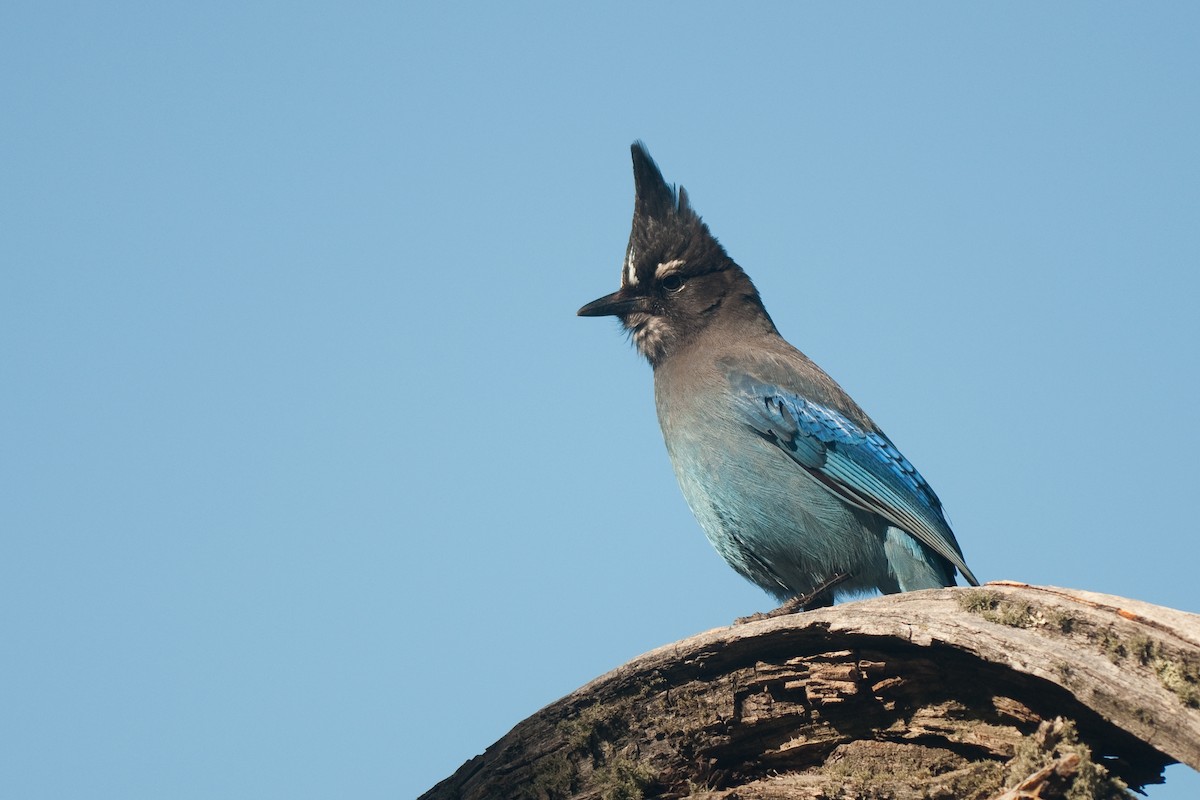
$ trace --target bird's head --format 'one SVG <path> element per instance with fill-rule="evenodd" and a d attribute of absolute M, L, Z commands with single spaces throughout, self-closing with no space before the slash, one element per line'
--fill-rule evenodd
<path fill-rule="evenodd" d="M 685 189 L 669 186 L 642 143 L 634 142 L 632 149 L 636 196 L 632 227 L 621 275 L 621 288 L 580 308 L 579 316 L 618 316 L 641 354 L 655 367 L 719 319 L 753 318 L 773 329 L 752 282 L 725 251 L 691 207 Z"/>

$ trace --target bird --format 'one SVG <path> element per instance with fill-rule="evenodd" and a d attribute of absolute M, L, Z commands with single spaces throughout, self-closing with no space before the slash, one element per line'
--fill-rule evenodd
<path fill-rule="evenodd" d="M 735 571 L 783 603 L 772 614 L 814 609 L 875 591 L 886 594 L 956 585 L 956 572 L 977 586 L 934 490 L 867 414 L 825 371 L 781 336 L 748 274 L 731 258 L 693 208 L 685 189 L 668 184 L 642 141 L 631 146 L 635 187 L 634 213 L 618 290 L 582 306 L 579 317 L 615 316 L 652 369 L 656 409 L 666 448 L 683 496 L 713 547 Z"/>

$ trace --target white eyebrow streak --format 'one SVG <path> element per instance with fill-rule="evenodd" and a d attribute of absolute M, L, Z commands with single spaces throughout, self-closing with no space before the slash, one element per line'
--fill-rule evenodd
<path fill-rule="evenodd" d="M 676 259 L 670 261 L 658 264 L 655 273 L 655 278 L 660 280 L 666 275 L 683 267 L 685 263 L 683 259 Z"/>
<path fill-rule="evenodd" d="M 636 286 L 638 282 L 635 265 L 634 251 L 630 248 L 626 259 L 624 271 L 625 273 L 625 283 L 631 286 Z"/>

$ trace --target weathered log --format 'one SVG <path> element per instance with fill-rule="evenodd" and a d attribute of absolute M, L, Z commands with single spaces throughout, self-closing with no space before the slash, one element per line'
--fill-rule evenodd
<path fill-rule="evenodd" d="M 1099 798 L 1128 796 L 1125 788 L 1160 782 L 1163 768 L 1177 760 L 1200 770 L 1200 616 L 1128 599 L 1080 591 L 1002 582 L 975 589 L 957 588 L 893 595 L 709 631 L 642 655 L 539 711 L 424 795 L 427 800 L 502 798 L 771 798 L 893 798 Z"/>

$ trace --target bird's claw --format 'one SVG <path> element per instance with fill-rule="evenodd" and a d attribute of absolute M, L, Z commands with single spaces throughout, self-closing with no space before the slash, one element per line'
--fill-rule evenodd
<path fill-rule="evenodd" d="M 739 625 L 773 618 L 794 613 L 813 610 L 833 605 L 832 589 L 846 580 L 850 577 L 850 573 L 839 573 L 818 586 L 807 594 L 798 595 L 786 601 L 778 607 L 768 612 L 761 612 L 745 617 L 737 618 L 733 624 Z"/>

